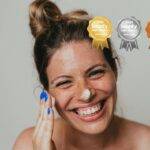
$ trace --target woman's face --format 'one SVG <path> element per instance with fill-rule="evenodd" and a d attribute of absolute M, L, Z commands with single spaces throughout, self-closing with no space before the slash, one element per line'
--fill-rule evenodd
<path fill-rule="evenodd" d="M 116 100 L 116 79 L 114 74 L 104 57 L 102 51 L 91 47 L 91 43 L 85 40 L 85 41 L 65 43 L 60 49 L 58 49 L 52 57 L 50 62 L 47 68 L 47 72 L 49 84 L 49 93 L 55 98 L 56 102 L 56 108 L 60 115 L 72 126 L 78 130 L 87 133 L 91 134 L 95 134 L 103 132 L 108 126 L 112 117 L 115 108 Z M 81 97 L 85 89 L 89 90 L 91 95 L 87 100 Z"/>

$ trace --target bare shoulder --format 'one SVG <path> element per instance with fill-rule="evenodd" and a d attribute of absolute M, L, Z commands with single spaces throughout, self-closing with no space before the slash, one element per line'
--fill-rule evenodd
<path fill-rule="evenodd" d="M 133 136 L 135 140 L 135 145 L 137 146 L 137 150 L 150 150 L 150 127 L 146 125 L 132 121 L 128 121 L 128 123 L 130 127 L 131 131 L 129 132 L 134 135 Z"/>
<path fill-rule="evenodd" d="M 124 130 L 123 131 L 126 136 L 133 144 L 135 149 L 138 150 L 150 150 L 150 126 L 146 125 L 133 121 L 126 119 L 121 118 L 123 119 L 121 119 L 122 125 Z"/>
<path fill-rule="evenodd" d="M 35 127 L 31 127 L 29 128 L 28 128 L 22 131 L 17 138 L 14 145 L 13 146 L 13 150 L 33 150 L 32 145 L 32 139 Z M 55 142 L 56 139 L 56 142 L 58 138 L 56 137 L 59 137 L 62 129 L 62 125 L 63 123 L 62 119 L 58 119 L 54 121 L 54 125 L 53 138 Z"/>
<path fill-rule="evenodd" d="M 29 127 L 31 128 L 28 128 L 22 131 L 20 134 L 17 138 L 15 143 L 13 147 L 13 150 L 28 150 L 26 149 L 30 150 L 34 150 L 32 148 L 32 136 L 34 131 L 34 127 Z"/>

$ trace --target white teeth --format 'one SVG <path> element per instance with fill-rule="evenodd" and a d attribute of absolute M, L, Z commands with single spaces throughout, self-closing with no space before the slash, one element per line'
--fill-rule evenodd
<path fill-rule="evenodd" d="M 87 114 L 90 114 L 91 112 L 91 110 L 89 108 L 87 111 Z"/>
<path fill-rule="evenodd" d="M 92 107 L 91 107 L 84 109 L 86 108 L 78 110 L 76 112 L 80 115 L 82 116 L 91 115 L 97 112 L 101 109 L 101 107 L 100 103 L 96 105 Z"/>
<path fill-rule="evenodd" d="M 91 110 L 93 114 L 95 111 L 95 109 L 93 108 Z"/>

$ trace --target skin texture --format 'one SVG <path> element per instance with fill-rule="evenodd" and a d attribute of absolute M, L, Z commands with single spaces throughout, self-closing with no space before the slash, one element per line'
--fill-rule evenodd
<path fill-rule="evenodd" d="M 115 110 L 117 94 L 116 87 L 116 78 L 114 73 L 105 59 L 101 50 L 98 50 L 94 48 L 91 48 L 91 44 L 87 41 L 83 41 L 77 42 L 73 41 L 69 43 L 64 43 L 61 48 L 57 50 L 50 61 L 46 71 L 48 76 L 49 85 L 49 89 L 47 91 L 49 98 L 48 102 L 44 102 L 41 104 L 42 108 L 39 115 L 36 127 L 30 128 L 22 132 L 16 141 L 13 149 L 16 150 L 24 149 L 45 150 L 54 150 L 56 145 L 57 150 L 119 150 L 150 150 L 150 131 L 149 127 L 142 125 L 138 123 L 127 120 L 114 115 L 114 110 Z M 90 106 L 93 104 L 98 103 L 105 98 L 107 102 L 105 109 L 99 118 L 95 120 L 91 121 L 84 121 L 77 117 L 77 116 L 72 110 Z M 50 97 L 54 97 L 56 101 L 55 106 L 61 117 L 60 119 L 53 121 L 53 113 L 49 116 L 45 113 L 41 113 L 46 111 L 49 106 L 52 111 L 51 101 Z M 91 96 L 88 100 L 81 97 L 85 89 L 89 89 L 91 93 Z M 94 67 L 88 71 L 90 67 Z"/>
<path fill-rule="evenodd" d="M 91 49 L 91 45 L 87 42 L 78 43 L 72 42 L 68 44 L 64 44 L 64 46 L 56 52 L 51 61 L 47 69 L 48 78 L 50 83 L 60 75 L 66 75 L 70 78 L 65 78 L 59 77 L 52 85 L 52 90 L 50 87 L 49 91 L 54 98 L 55 96 L 56 102 L 56 106 L 58 111 L 64 119 L 68 122 L 75 128 L 81 131 L 86 133 L 93 134 L 98 133 L 104 131 L 107 127 L 111 119 L 115 104 L 116 98 L 116 81 L 115 76 L 113 72 L 110 67 L 105 60 L 101 51 L 96 49 Z M 70 110 L 77 108 L 84 107 L 98 102 L 106 97 L 109 101 L 109 102 L 107 111 L 103 117 L 97 121 L 93 122 L 83 122 L 75 117 L 74 113 Z M 83 91 L 88 88 L 90 89 L 93 96 L 89 101 L 87 101 L 81 98 Z M 58 87 L 55 86 L 60 82 L 67 81 L 71 82 Z M 87 70 L 96 65 L 98 66 L 94 68 L 90 72 L 86 73 Z M 91 75 L 97 69 L 100 73 L 95 74 Z M 54 68 L 53 66 L 58 66 Z"/>

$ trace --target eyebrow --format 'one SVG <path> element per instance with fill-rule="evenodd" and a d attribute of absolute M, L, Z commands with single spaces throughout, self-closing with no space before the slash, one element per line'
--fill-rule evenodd
<path fill-rule="evenodd" d="M 106 68 L 107 67 L 106 64 L 96 64 L 92 66 L 85 71 L 86 75 L 87 74 L 93 69 L 99 66 Z M 71 79 L 73 77 L 66 75 L 61 75 L 57 77 L 51 81 L 51 84 L 53 84 L 55 80 L 57 80 L 59 78 L 70 78 Z"/>

